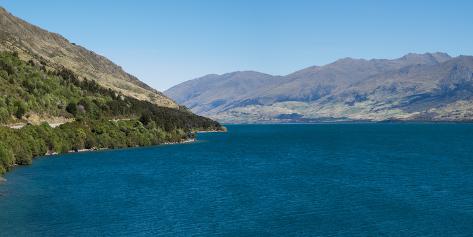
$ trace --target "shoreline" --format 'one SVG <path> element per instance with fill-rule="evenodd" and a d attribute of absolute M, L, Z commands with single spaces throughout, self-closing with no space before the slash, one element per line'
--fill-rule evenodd
<path fill-rule="evenodd" d="M 162 145 L 166 145 L 181 144 L 192 143 L 198 141 L 194 138 L 187 138 L 189 139 L 185 139 L 178 142 L 166 142 L 161 144 L 157 144 L 157 146 Z"/>
<path fill-rule="evenodd" d="M 168 145 L 183 144 L 192 143 L 198 141 L 194 138 L 188 138 L 190 139 L 185 139 L 178 142 L 166 142 L 154 145 L 146 146 L 127 147 L 119 148 L 95 148 L 74 150 L 70 150 L 66 152 L 62 153 L 55 152 L 49 151 L 44 155 L 42 156 L 38 156 L 38 158 L 43 157 L 48 157 L 60 155 L 65 154 L 81 153 L 86 152 L 91 152 L 107 150 L 124 149 L 131 148 L 148 147 L 155 146 Z"/>
<path fill-rule="evenodd" d="M 201 133 L 224 133 L 228 132 L 228 129 L 226 127 L 222 126 L 222 130 L 199 130 L 193 131 L 194 134 Z"/>
<path fill-rule="evenodd" d="M 66 152 L 61 152 L 47 151 L 45 154 L 34 157 L 33 156 L 33 160 L 39 158 L 52 158 L 56 156 L 68 154 L 87 152 L 92 152 L 106 150 L 126 149 L 131 148 L 140 148 L 151 147 L 155 146 L 168 145 L 185 144 L 197 142 L 197 140 L 195 136 L 190 138 L 179 140 L 181 141 L 173 142 L 165 142 L 158 144 L 149 145 L 143 146 L 128 147 L 114 148 L 95 148 L 74 150 L 70 150 Z M 193 134 L 202 133 L 226 132 L 227 132 L 226 128 L 225 130 L 200 131 L 196 131 L 192 132 Z M 6 173 L 10 172 L 8 171 L 3 174 L 0 174 L 0 184 L 6 182 L 7 180 L 3 177 Z M 10 167 L 17 167 L 21 165 L 15 164 L 14 164 Z"/>
<path fill-rule="evenodd" d="M 47 158 L 53 158 L 60 155 L 79 153 L 87 152 L 91 152 L 109 150 L 127 149 L 132 148 L 143 148 L 157 146 L 168 145 L 187 144 L 197 142 L 197 139 L 193 138 L 189 138 L 176 142 L 166 142 L 159 144 L 152 145 L 146 146 L 126 147 L 120 148 L 95 148 L 87 149 L 71 150 L 67 152 L 61 153 L 49 151 L 46 154 L 35 157 L 32 159 Z M 7 172 L 3 174 L 0 174 L 0 184 L 7 182 L 7 180 L 2 176 L 10 172 Z M 16 164 L 15 164 L 11 167 L 19 167 L 20 165 Z M 21 165 L 22 166 L 28 166 L 26 165 Z"/>

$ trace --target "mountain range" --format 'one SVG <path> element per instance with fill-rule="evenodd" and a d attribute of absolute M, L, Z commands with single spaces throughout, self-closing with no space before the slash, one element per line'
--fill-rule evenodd
<path fill-rule="evenodd" d="M 225 123 L 258 122 L 311 122 L 334 121 L 384 121 L 388 120 L 445 121 L 466 121 L 473 120 L 473 57 L 469 56 L 452 57 L 445 53 L 432 53 L 418 54 L 410 53 L 400 58 L 394 59 L 373 59 L 369 60 L 348 58 L 341 59 L 327 65 L 309 67 L 285 76 L 275 76 L 253 71 L 240 71 L 219 75 L 211 74 L 179 84 L 163 93 L 198 114 L 211 117 Z"/>

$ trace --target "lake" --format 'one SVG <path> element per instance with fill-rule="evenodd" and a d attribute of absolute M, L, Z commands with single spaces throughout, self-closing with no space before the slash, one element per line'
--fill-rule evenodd
<path fill-rule="evenodd" d="M 18 167 L 4 177 L 8 180 L 0 185 L 0 236 L 269 236 L 473 236 L 473 124 L 387 124 L 323 124 L 301 125 L 228 125 L 228 133 L 204 133 L 198 135 L 197 143 L 72 154 L 36 159 L 32 166 Z"/>

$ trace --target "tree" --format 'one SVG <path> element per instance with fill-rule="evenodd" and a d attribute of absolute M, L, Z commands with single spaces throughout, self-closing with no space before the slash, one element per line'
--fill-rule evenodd
<path fill-rule="evenodd" d="M 87 137 L 85 141 L 84 147 L 87 149 L 91 149 L 96 147 L 97 146 L 97 142 L 95 137 L 91 134 L 89 135 L 87 135 Z"/>
<path fill-rule="evenodd" d="M 75 116 L 77 113 L 77 106 L 74 102 L 70 102 L 66 107 L 66 111 L 71 114 Z"/>
<path fill-rule="evenodd" d="M 5 108 L 0 108 L 0 123 L 4 123 L 8 122 L 9 118 L 10 118 L 10 114 L 9 114 L 7 109 Z"/>
<path fill-rule="evenodd" d="M 8 168 L 14 164 L 14 157 L 12 151 L 8 147 L 3 144 L 0 144 L 0 174 L 5 173 Z"/>
<path fill-rule="evenodd" d="M 25 115 L 26 111 L 26 105 L 22 102 L 17 102 L 16 105 L 16 109 L 15 116 L 19 119 L 20 119 Z"/>
<path fill-rule="evenodd" d="M 139 120 L 140 120 L 141 123 L 146 126 L 147 125 L 152 121 L 152 114 L 150 112 L 146 111 L 144 112 L 143 112 Z"/>

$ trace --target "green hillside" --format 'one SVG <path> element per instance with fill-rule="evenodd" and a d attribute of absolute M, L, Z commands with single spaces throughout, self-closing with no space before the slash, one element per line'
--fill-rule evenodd
<path fill-rule="evenodd" d="M 0 52 L 0 125 L 0 174 L 16 164 L 30 164 L 33 157 L 43 155 L 49 152 L 66 152 L 71 150 L 132 147 L 159 144 L 166 142 L 178 142 L 193 136 L 192 132 L 196 130 L 219 130 L 223 128 L 218 123 L 209 119 L 195 115 L 183 108 L 175 109 L 159 107 L 152 103 L 125 96 L 109 89 L 100 86 L 93 80 L 79 80 L 74 73 L 66 69 L 56 70 L 51 70 L 44 66 L 41 62 L 23 61 L 14 53 Z M 72 121 L 55 128 L 50 127 L 47 122 L 51 119 L 59 119 L 63 121 Z M 29 124 L 20 129 L 12 129 L 7 126 L 15 123 L 32 123 L 37 125 Z"/>

